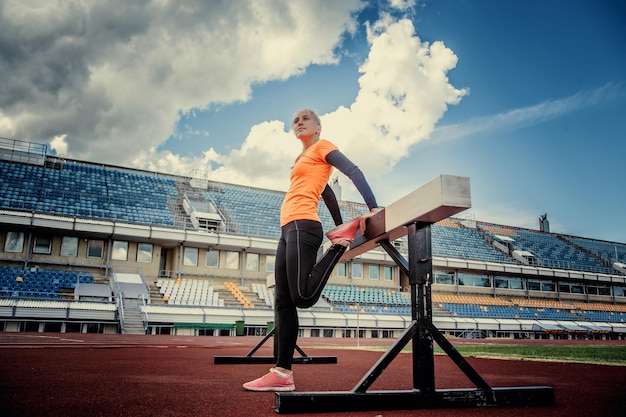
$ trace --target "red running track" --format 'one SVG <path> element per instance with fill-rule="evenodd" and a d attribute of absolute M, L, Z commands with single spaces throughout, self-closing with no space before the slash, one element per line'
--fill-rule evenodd
<path fill-rule="evenodd" d="M 204 337 L 31 333 L 0 333 L 0 402 L 3 416 L 89 417 L 94 416 L 173 416 L 275 416 L 273 393 L 246 392 L 240 385 L 267 372 L 269 365 L 214 365 L 213 356 L 243 356 L 262 339 L 253 337 Z M 299 416 L 390 417 L 408 416 L 435 417 L 470 416 L 544 417 L 626 417 L 626 367 L 563 363 L 465 358 L 492 387 L 545 385 L 554 387 L 557 404 L 549 407 L 520 407 L 387 411 L 383 403 L 378 411 L 311 414 L 294 414 Z M 345 349 L 356 344 L 355 339 L 300 339 L 300 345 L 309 356 L 337 356 L 338 364 L 293 365 L 297 391 L 350 391 L 383 353 L 379 351 Z M 412 362 L 410 354 L 402 353 L 390 365 L 369 390 L 404 390 L 412 388 Z M 447 356 L 435 356 L 436 389 L 474 388 Z M 388 346 L 393 340 L 361 340 L 359 345 L 380 344 Z M 272 356 L 271 340 L 254 355 Z M 622 344 L 626 342 L 573 341 L 578 344 Z M 337 347 L 315 348 L 332 345 Z"/>

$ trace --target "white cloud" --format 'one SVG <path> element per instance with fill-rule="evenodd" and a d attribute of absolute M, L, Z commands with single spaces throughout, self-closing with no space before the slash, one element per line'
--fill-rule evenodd
<path fill-rule="evenodd" d="M 545 122 L 567 114 L 605 102 L 624 95 L 621 85 L 608 84 L 591 90 L 581 91 L 563 98 L 545 101 L 537 104 L 492 115 L 474 118 L 462 123 L 443 126 L 437 128 L 433 135 L 438 141 L 460 139 L 487 132 L 491 133 L 496 132 L 516 130 Z"/>
<path fill-rule="evenodd" d="M 394 20 L 388 16 L 367 29 L 371 47 L 368 57 L 361 67 L 360 90 L 355 102 L 349 108 L 341 107 L 331 113 L 320 115 L 322 120 L 322 136 L 331 140 L 370 177 L 389 173 L 398 161 L 409 153 L 411 146 L 427 138 L 450 105 L 458 103 L 466 91 L 457 89 L 450 85 L 446 73 L 456 65 L 456 55 L 439 41 L 432 44 L 423 42 L 416 36 L 412 23 L 408 20 Z M 219 159 L 221 165 L 212 172 L 212 179 L 285 190 L 290 167 L 300 151 L 298 141 L 283 123 L 276 121 L 254 125 L 242 146 Z"/>
<path fill-rule="evenodd" d="M 363 5 L 357 0 L 335 2 L 299 0 L 263 0 L 239 2 L 198 2 L 160 1 L 103 3 L 96 0 L 39 3 L 20 0 L 6 0 L 3 5 L 0 21 L 4 60 L 0 64 L 3 82 L 0 88 L 0 134 L 41 143 L 65 134 L 68 157 L 120 164 L 146 159 L 156 147 L 172 134 L 181 114 L 210 106 L 249 100 L 252 85 L 273 80 L 283 80 L 301 73 L 311 64 L 331 64 L 337 61 L 335 50 L 343 34 L 354 31 L 353 14 Z"/>
<path fill-rule="evenodd" d="M 392 8 L 397 9 L 401 11 L 405 11 L 411 9 L 415 6 L 415 0 L 389 0 L 389 3 Z"/>
<path fill-rule="evenodd" d="M 98 2 L 63 3 L 56 18 L 43 24 L 46 8 L 34 15 L 31 7 L 18 1 L 10 1 L 1 22 L 22 30 L 13 38 L 34 46 L 42 38 L 49 39 L 38 59 L 23 59 L 24 75 L 0 92 L 1 116 L 10 119 L 15 135 L 31 138 L 48 138 L 53 148 L 71 158 L 98 161 L 187 175 L 190 167 L 205 167 L 212 179 L 285 190 L 291 165 L 300 150 L 298 141 L 283 122 L 271 121 L 252 126 L 243 144 L 232 144 L 230 153 L 221 155 L 211 148 L 197 156 L 185 156 L 158 150 L 159 145 L 176 132 L 179 115 L 249 99 L 253 84 L 286 79 L 302 73 L 309 64 L 336 64 L 335 50 L 344 34 L 356 31 L 355 12 L 363 5 L 357 1 L 322 2 L 284 0 L 280 5 L 275 1 L 202 3 L 197 10 L 178 2 L 148 2 L 143 8 L 123 1 L 118 8 L 101 7 Z M 408 155 L 412 146 L 428 137 L 449 106 L 456 104 L 468 91 L 451 86 L 446 73 L 457 65 L 457 56 L 441 42 L 421 42 L 411 21 L 383 14 L 380 20 L 366 26 L 370 52 L 360 68 L 359 91 L 354 103 L 321 116 L 324 136 L 336 144 L 370 176 L 388 174 L 399 160 Z M 19 85 L 33 92 L 19 100 L 10 101 Z M 30 29 L 27 20 L 43 25 Z M 410 3 L 395 3 L 391 4 L 398 9 Z M 36 85 L 38 76 L 46 81 Z"/>
<path fill-rule="evenodd" d="M 386 16 L 368 29 L 368 36 L 371 47 L 368 58 L 361 68 L 362 75 L 359 81 L 360 91 L 350 109 L 341 109 L 325 118 L 326 130 L 349 155 L 357 155 L 359 164 L 369 171 L 384 173 L 389 172 L 400 159 L 408 154 L 412 146 L 428 137 L 449 106 L 458 103 L 467 90 L 454 88 L 448 81 L 447 72 L 456 66 L 457 56 L 441 42 L 425 43 L 416 36 L 412 22 L 406 19 L 397 21 Z"/>
<path fill-rule="evenodd" d="M 66 135 L 60 135 L 55 137 L 50 141 L 50 145 L 51 149 L 55 151 L 57 155 L 67 155 L 68 149 L 68 147 L 66 141 L 65 142 Z"/>

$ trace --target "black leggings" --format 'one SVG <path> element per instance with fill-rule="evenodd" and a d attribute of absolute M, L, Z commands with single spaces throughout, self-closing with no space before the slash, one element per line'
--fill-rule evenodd
<path fill-rule="evenodd" d="M 276 254 L 275 269 L 275 350 L 277 354 L 277 361 L 276 366 L 287 369 L 291 368 L 299 327 L 297 308 L 309 308 L 317 302 L 332 271 L 347 248 L 342 245 L 332 245 L 324 255 L 316 262 L 318 251 L 323 239 L 322 225 L 318 222 L 311 220 L 295 220 L 283 226 Z"/>

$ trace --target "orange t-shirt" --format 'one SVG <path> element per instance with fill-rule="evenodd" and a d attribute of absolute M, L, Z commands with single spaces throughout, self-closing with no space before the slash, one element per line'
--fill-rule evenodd
<path fill-rule="evenodd" d="M 281 227 L 294 220 L 315 220 L 320 221 L 318 214 L 318 207 L 321 195 L 332 173 L 333 166 L 326 162 L 325 157 L 332 151 L 338 149 L 335 145 L 325 139 L 321 139 L 305 150 L 295 163 L 290 176 L 290 186 L 287 192 L 281 208 L 280 222 Z"/>

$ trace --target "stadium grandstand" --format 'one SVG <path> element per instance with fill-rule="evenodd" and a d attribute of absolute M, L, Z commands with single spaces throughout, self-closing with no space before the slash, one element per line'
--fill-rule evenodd
<path fill-rule="evenodd" d="M 279 235 L 279 212 L 283 192 L 212 181 L 206 172 L 194 169 L 186 177 L 68 159 L 48 154 L 47 146 L 9 139 L 0 140 L 0 331 L 167 334 L 220 336 L 225 335 L 264 335 L 273 325 L 273 293 L 265 281 L 273 273 L 275 249 Z M 478 221 L 467 215 L 443 220 L 432 226 L 433 277 L 432 292 L 433 322 L 448 336 L 472 338 L 498 337 L 515 338 L 626 339 L 626 244 Z M 317 305 L 300 313 L 301 336 L 339 338 L 396 338 L 412 320 L 408 280 L 385 251 L 376 248 L 337 266 Z M 334 183 L 344 220 L 366 213 L 366 205 L 342 200 L 338 183 Z M 334 225 L 323 203 L 319 212 L 326 231 Z M 392 242 L 401 253 L 407 252 L 405 239 Z"/>

